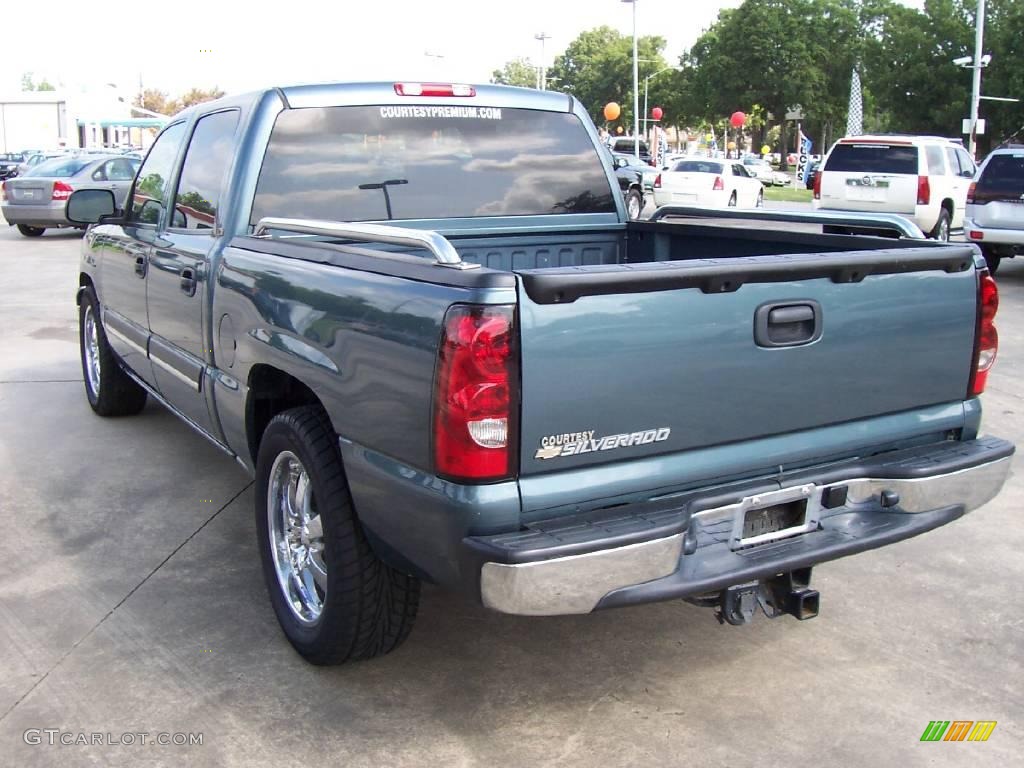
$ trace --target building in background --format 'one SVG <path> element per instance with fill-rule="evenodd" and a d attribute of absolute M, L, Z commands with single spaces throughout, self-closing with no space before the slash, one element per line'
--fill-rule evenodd
<path fill-rule="evenodd" d="M 0 94 L 0 152 L 14 152 L 26 149 L 52 150 L 61 148 L 148 147 L 159 130 L 167 121 L 168 117 L 131 105 L 131 96 L 109 83 L 99 87 L 64 88 L 52 91 L 28 91 Z"/>

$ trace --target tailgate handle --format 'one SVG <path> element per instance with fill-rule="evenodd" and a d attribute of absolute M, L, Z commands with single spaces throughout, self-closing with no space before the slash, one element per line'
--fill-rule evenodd
<path fill-rule="evenodd" d="M 821 338 L 823 324 L 820 304 L 813 300 L 791 300 L 782 302 L 773 302 L 761 305 L 755 312 L 754 325 L 754 334 L 756 345 L 769 348 L 787 347 L 810 344 Z"/>

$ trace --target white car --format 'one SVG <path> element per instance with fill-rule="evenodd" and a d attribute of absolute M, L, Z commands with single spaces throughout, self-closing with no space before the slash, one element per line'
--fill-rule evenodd
<path fill-rule="evenodd" d="M 743 158 L 742 162 L 749 175 L 756 177 L 763 185 L 771 185 L 775 183 L 774 178 L 775 172 L 768 161 L 753 155 Z"/>
<path fill-rule="evenodd" d="M 900 214 L 914 221 L 922 231 L 939 240 L 948 240 L 952 231 L 962 228 L 968 191 L 976 170 L 974 162 L 960 143 L 946 138 L 921 136 L 866 135 L 839 139 L 827 155 L 815 178 L 813 206 L 821 210 L 884 212 Z"/>
<path fill-rule="evenodd" d="M 749 175 L 742 162 L 732 160 L 687 159 L 678 161 L 668 170 L 662 171 L 655 179 L 653 193 L 656 206 L 675 204 L 705 207 L 737 207 L 750 208 L 763 206 L 763 186 L 759 180 Z"/>
<path fill-rule="evenodd" d="M 964 226 L 967 239 L 978 244 L 982 250 L 991 272 L 995 274 L 1002 258 L 1024 254 L 1024 146 L 994 150 L 982 163 L 968 193 Z"/>

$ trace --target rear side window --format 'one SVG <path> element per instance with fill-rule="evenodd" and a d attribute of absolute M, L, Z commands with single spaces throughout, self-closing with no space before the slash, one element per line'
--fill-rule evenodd
<path fill-rule="evenodd" d="M 928 171 L 928 175 L 945 175 L 946 171 L 943 161 L 943 153 L 940 147 L 933 145 L 927 145 L 925 148 Z M 954 155 L 951 160 L 950 168 L 955 171 L 957 166 Z"/>
<path fill-rule="evenodd" d="M 882 173 L 918 175 L 918 149 L 914 146 L 904 145 L 868 144 L 841 144 L 834 147 L 826 162 L 824 170 L 829 171 L 856 173 Z"/>
<path fill-rule="evenodd" d="M 615 203 L 601 160 L 582 123 L 575 115 L 522 109 L 463 106 L 390 105 L 291 109 L 279 114 L 261 168 L 253 205 L 252 224 L 267 216 L 275 216 L 357 221 L 615 212 Z"/>
<path fill-rule="evenodd" d="M 985 166 L 977 182 L 976 189 L 977 195 L 989 198 L 1024 199 L 1024 152 L 1009 154 L 993 155 Z"/>
<path fill-rule="evenodd" d="M 164 130 L 151 148 L 138 174 L 133 192 L 129 220 L 139 223 L 157 224 L 168 197 L 170 180 L 178 150 L 185 130 L 185 123 L 177 123 Z"/>
<path fill-rule="evenodd" d="M 721 163 L 707 162 L 691 160 L 678 162 L 672 170 L 676 172 L 703 173 L 721 174 L 723 167 Z"/>
<path fill-rule="evenodd" d="M 204 116 L 197 123 L 185 156 L 176 194 L 171 226 L 177 228 L 208 230 L 212 232 L 215 224 L 220 195 L 233 151 L 233 139 L 239 116 L 237 109 Z"/>

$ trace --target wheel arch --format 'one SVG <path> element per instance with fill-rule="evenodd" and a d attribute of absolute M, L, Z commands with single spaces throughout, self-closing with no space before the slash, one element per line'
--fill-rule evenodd
<path fill-rule="evenodd" d="M 270 364 L 261 363 L 252 366 L 249 373 L 245 409 L 245 429 L 247 445 L 253 467 L 255 465 L 262 436 L 269 422 L 278 414 L 289 409 L 305 405 L 317 405 L 325 411 L 324 404 L 311 388 L 296 376 Z"/>

